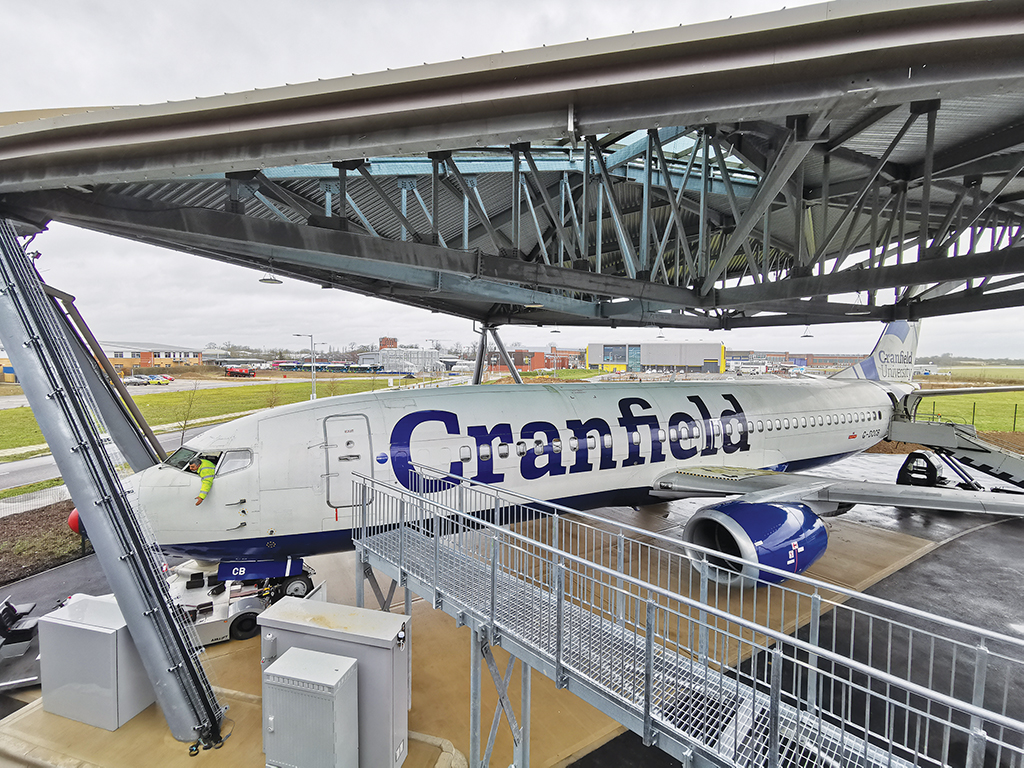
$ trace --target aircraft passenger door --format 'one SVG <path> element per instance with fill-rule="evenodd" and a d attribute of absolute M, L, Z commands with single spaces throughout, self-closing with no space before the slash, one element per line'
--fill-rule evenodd
<path fill-rule="evenodd" d="M 335 508 L 348 508 L 353 505 L 352 494 L 353 472 L 373 477 L 373 454 L 368 419 L 362 415 L 327 416 L 324 421 L 326 461 L 325 487 L 328 506 Z"/>

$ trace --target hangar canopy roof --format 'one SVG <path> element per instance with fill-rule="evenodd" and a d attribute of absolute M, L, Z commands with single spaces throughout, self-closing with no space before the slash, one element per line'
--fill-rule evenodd
<path fill-rule="evenodd" d="M 0 212 L 30 231 L 55 220 L 249 267 L 495 324 L 641 325 L 708 328 L 910 318 L 1020 305 L 1024 180 L 1024 6 L 1014 0 L 947 2 L 842 0 L 751 17 L 177 103 L 147 106 L 0 115 Z"/>

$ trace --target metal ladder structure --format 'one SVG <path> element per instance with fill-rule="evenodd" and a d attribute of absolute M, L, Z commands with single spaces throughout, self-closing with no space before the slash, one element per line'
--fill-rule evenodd
<path fill-rule="evenodd" d="M 783 585 L 719 586 L 712 576 L 729 559 L 715 552 L 693 562 L 673 539 L 418 466 L 408 489 L 363 477 L 354 481 L 359 578 L 371 565 L 474 631 L 470 766 L 488 765 L 499 720 L 497 711 L 485 751 L 480 746 L 479 667 L 486 660 L 513 736 L 515 766 L 528 765 L 529 669 L 538 670 L 688 766 L 779 767 L 1024 766 L 1024 702 L 1014 695 L 1024 681 L 1024 642 L 793 574 Z M 517 722 L 507 690 L 515 658 L 523 663 L 522 723 Z M 513 656 L 502 676 L 489 650 L 498 644 Z"/>
<path fill-rule="evenodd" d="M 1017 486 L 1024 487 L 1024 457 L 1008 446 L 1002 446 L 990 439 L 983 439 L 978 436 L 976 428 L 972 425 L 943 421 L 914 421 L 894 420 L 890 426 L 889 440 L 925 445 L 949 455 L 965 465 Z"/>
<path fill-rule="evenodd" d="M 160 550 L 144 518 L 137 515 L 119 477 L 118 468 L 155 461 L 144 444 L 135 439 L 133 426 L 109 423 L 123 412 L 104 400 L 108 395 L 88 351 L 84 350 L 42 285 L 10 222 L 0 219 L 0 338 L 19 376 L 22 387 L 73 499 L 144 664 L 174 739 L 190 743 L 190 753 L 222 744 L 221 724 L 225 710 L 218 702 L 200 662 L 201 647 L 181 609 L 173 604 L 158 559 Z"/>

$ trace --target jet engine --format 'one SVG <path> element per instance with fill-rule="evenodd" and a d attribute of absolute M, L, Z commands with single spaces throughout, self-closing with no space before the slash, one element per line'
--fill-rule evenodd
<path fill-rule="evenodd" d="M 687 523 L 683 535 L 685 542 L 750 562 L 743 563 L 713 554 L 706 554 L 708 562 L 714 567 L 709 570 L 709 578 L 721 584 L 753 583 L 755 579 L 771 583 L 784 581 L 784 576 L 762 570 L 753 563 L 795 573 L 801 573 L 821 557 L 827 548 L 828 536 L 824 523 L 807 505 L 800 503 L 754 503 L 739 501 L 728 501 L 700 509 Z M 705 553 L 688 547 L 687 552 L 696 561 L 704 559 Z"/>

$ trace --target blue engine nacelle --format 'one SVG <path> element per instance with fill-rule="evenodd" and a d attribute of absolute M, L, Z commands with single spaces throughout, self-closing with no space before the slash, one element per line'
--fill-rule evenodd
<path fill-rule="evenodd" d="M 762 570 L 752 563 L 800 574 L 821 557 L 827 548 L 828 536 L 824 523 L 807 505 L 800 503 L 748 503 L 740 501 L 729 501 L 699 510 L 687 523 L 683 535 L 685 542 L 751 562 L 746 564 L 708 554 L 706 559 L 715 567 L 709 570 L 713 581 L 725 584 L 752 583 L 757 579 L 771 583 L 784 581 L 784 576 Z M 704 559 L 704 552 L 688 549 L 688 553 L 696 560 Z"/>

